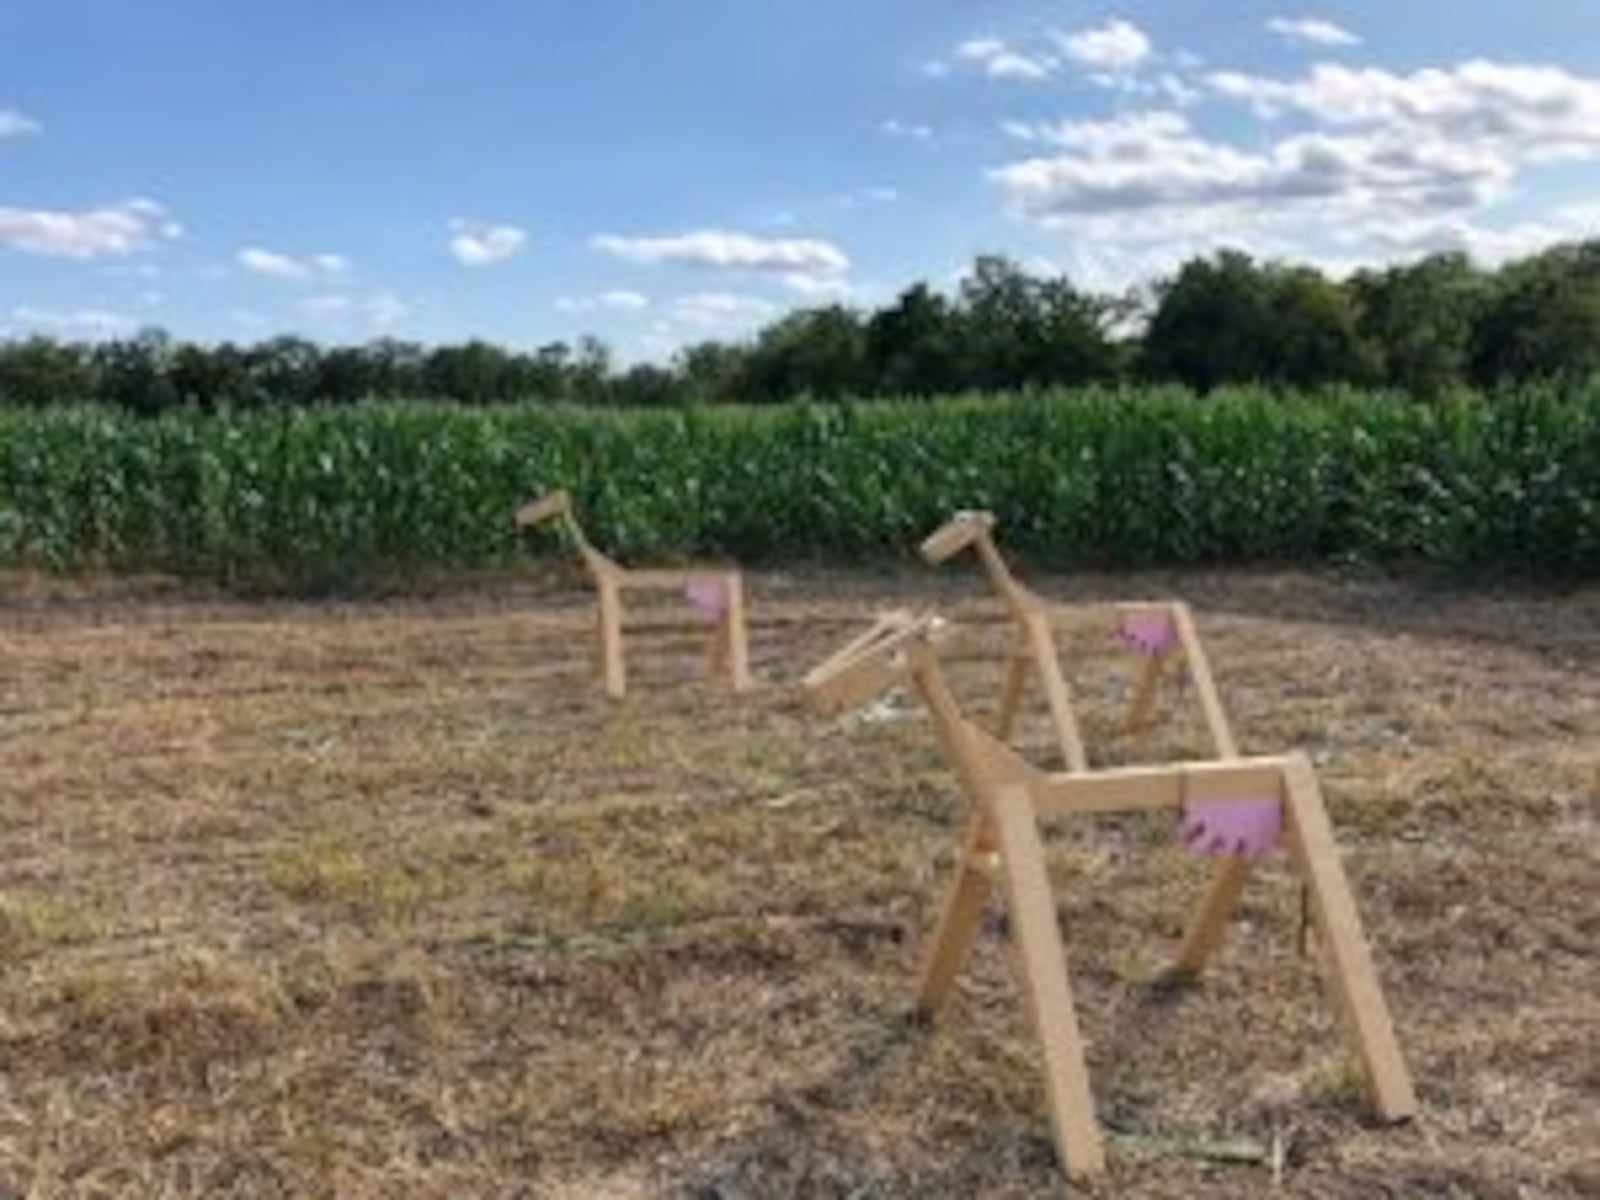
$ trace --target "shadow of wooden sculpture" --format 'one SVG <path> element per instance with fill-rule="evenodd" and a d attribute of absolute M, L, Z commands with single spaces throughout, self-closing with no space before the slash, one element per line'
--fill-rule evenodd
<path fill-rule="evenodd" d="M 892 613 L 810 672 L 803 685 L 816 703 L 838 709 L 861 705 L 885 688 L 909 680 L 930 712 L 942 751 L 959 778 L 969 804 L 955 878 L 922 970 L 917 1007 L 932 1016 L 946 1003 L 992 892 L 998 890 L 1009 913 L 1017 974 L 1040 1048 L 1054 1142 L 1064 1170 L 1075 1179 L 1101 1174 L 1106 1164 L 1040 831 L 1043 818 L 1167 808 L 1181 814 L 1180 834 L 1193 849 L 1241 863 L 1284 845 L 1307 892 L 1325 985 L 1361 1064 L 1371 1103 L 1384 1120 L 1399 1121 L 1415 1114 L 1415 1097 L 1311 763 L 1300 754 L 1048 773 L 1030 765 L 998 738 L 965 717 L 942 675 L 939 650 L 949 630 L 937 617 Z M 1231 890 L 1209 892 L 1193 917 L 1171 973 L 1176 978 L 1196 979 L 1220 944 L 1246 877 L 1242 868 Z"/>
<path fill-rule="evenodd" d="M 736 692 L 751 687 L 743 578 L 737 567 L 695 566 L 641 569 L 625 567 L 593 547 L 573 514 L 569 493 L 560 489 L 523 505 L 514 513 L 517 526 L 522 529 L 555 520 L 579 550 L 598 597 L 599 670 L 607 695 L 618 700 L 625 695 L 627 676 L 623 637 L 625 592 L 631 591 L 681 591 L 704 620 L 712 624 L 711 672 L 726 677 Z"/>
<path fill-rule="evenodd" d="M 996 731 L 1002 741 L 1010 738 L 1031 671 L 1040 680 L 1065 767 L 1083 771 L 1089 762 L 1061 666 L 1051 622 L 1051 603 L 1026 587 L 1014 575 L 993 541 L 996 519 L 990 512 L 969 510 L 958 512 L 920 545 L 924 560 L 936 566 L 970 547 L 977 554 L 996 592 L 1009 610 L 1016 627 L 1003 681 Z M 1124 724 L 1124 732 L 1133 738 L 1136 753 L 1143 748 L 1153 728 L 1162 681 L 1187 679 L 1193 685 L 1218 759 L 1236 756 L 1237 746 L 1188 606 L 1180 602 L 1117 603 L 1117 632 L 1125 646 L 1146 660 Z"/>

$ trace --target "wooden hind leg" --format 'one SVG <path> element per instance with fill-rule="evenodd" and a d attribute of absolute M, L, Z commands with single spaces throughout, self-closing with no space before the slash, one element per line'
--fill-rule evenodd
<path fill-rule="evenodd" d="M 955 879 L 947 895 L 938 927 L 923 966 L 917 1001 L 918 1010 L 926 1016 L 936 1016 L 946 1004 L 962 965 L 976 938 L 982 916 L 992 885 L 992 871 L 997 859 L 994 836 L 986 821 L 974 814 L 970 819 L 963 841 Z"/>
<path fill-rule="evenodd" d="M 1384 1119 L 1395 1121 L 1411 1118 L 1417 1110 L 1416 1098 L 1337 848 L 1316 776 L 1309 760 L 1297 755 L 1286 769 L 1286 810 L 1291 854 L 1307 886 L 1323 952 L 1320 956 L 1327 990 L 1334 999 L 1364 1067 L 1371 1102 Z"/>

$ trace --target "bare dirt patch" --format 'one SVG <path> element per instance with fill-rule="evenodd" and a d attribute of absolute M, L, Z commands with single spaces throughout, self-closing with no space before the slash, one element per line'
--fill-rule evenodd
<path fill-rule="evenodd" d="M 867 721 L 815 716 L 792 687 L 799 674 L 888 605 L 938 605 L 968 630 L 952 676 L 971 705 L 992 706 L 1004 629 L 975 581 L 950 576 L 766 574 L 751 580 L 757 694 L 739 701 L 704 681 L 701 640 L 673 609 L 647 614 L 630 651 L 632 695 L 609 705 L 590 678 L 591 603 L 564 579 L 490 579 L 424 598 L 325 604 L 233 600 L 155 581 L 90 586 L 11 577 L 0 592 L 0 1196 L 642 1197 L 1034 1195 L 1059 1190 L 1033 1052 L 996 922 L 938 1028 L 907 1019 L 912 975 L 949 867 L 960 798 L 918 710 L 904 702 Z M 1204 874 L 1160 820 L 1126 819 L 1059 829 L 1049 843 L 1113 1166 L 1107 1194 L 1174 1197 L 1264 1195 L 1274 1179 L 1258 1151 L 1282 1148 L 1281 1194 L 1310 1197 L 1578 1197 L 1600 1192 L 1600 594 L 1487 593 L 1329 576 L 1221 573 L 1035 579 L 1041 592 L 1087 606 L 1063 612 L 1065 654 L 1100 761 L 1118 760 L 1112 722 L 1133 676 L 1095 602 L 1177 594 L 1191 599 L 1246 752 L 1306 749 L 1316 760 L 1424 1105 L 1410 1128 L 1370 1126 L 1310 964 L 1297 954 L 1298 893 L 1280 866 L 1265 870 L 1205 986 L 1173 1000 L 1152 985 Z M 1200 752 L 1203 730 L 1186 718 L 1162 735 L 1161 756 Z M 1041 760 L 1050 742 L 1038 720 L 1027 734 Z"/>

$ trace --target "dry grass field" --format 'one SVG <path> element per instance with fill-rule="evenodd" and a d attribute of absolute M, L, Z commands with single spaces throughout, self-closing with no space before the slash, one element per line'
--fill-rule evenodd
<path fill-rule="evenodd" d="M 881 606 L 937 604 L 965 630 L 952 677 L 973 706 L 993 704 L 1004 626 L 975 578 L 935 573 L 753 576 L 755 694 L 738 701 L 702 680 L 700 643 L 678 609 L 648 612 L 632 644 L 633 692 L 609 705 L 590 678 L 590 600 L 567 575 L 490 579 L 399 599 L 320 604 L 236 599 L 152 580 L 86 585 L 12 576 L 0 595 L 0 1196 L 55 1197 L 1015 1197 L 1060 1194 L 1036 1066 L 998 921 L 987 931 L 946 1021 L 926 1029 L 907 1018 L 914 968 L 950 867 L 960 799 L 920 710 L 904 699 L 857 718 L 814 714 L 793 683 Z M 1048 841 L 1113 1169 L 1102 1194 L 1141 1197 L 1594 1197 L 1600 1178 L 1600 594 L 1478 593 L 1354 577 L 1223 573 L 1033 579 L 1065 602 L 1063 647 L 1099 760 L 1118 760 L 1113 721 L 1132 676 L 1095 601 L 1179 594 L 1192 601 L 1245 751 L 1313 754 L 1422 1099 L 1422 1118 L 1396 1130 L 1371 1125 L 1310 963 L 1298 953 L 1299 894 L 1278 860 L 1264 868 L 1213 974 L 1177 997 L 1153 986 L 1205 871 L 1152 816 L 1064 826 Z M 1154 747 L 1162 757 L 1200 751 L 1200 722 L 1185 711 Z M 1037 712 L 1026 737 L 1041 756 L 1049 746 Z"/>

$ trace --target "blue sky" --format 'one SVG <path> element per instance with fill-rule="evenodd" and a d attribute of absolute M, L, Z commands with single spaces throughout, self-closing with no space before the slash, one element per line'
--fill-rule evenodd
<path fill-rule="evenodd" d="M 1335 271 L 1460 246 L 1491 262 L 1559 239 L 1600 235 L 1600 3 L 1568 0 L 1284 4 L 1155 0 L 1114 4 L 975 0 L 337 0 L 0 0 L 0 335 L 106 336 L 157 323 L 183 338 L 249 340 L 289 331 L 333 342 L 388 335 L 433 342 L 477 336 L 526 347 L 595 332 L 624 359 L 659 358 L 696 339 L 739 336 L 790 307 L 833 300 L 876 305 L 918 278 L 949 286 L 977 252 L 1001 252 L 1100 289 L 1131 286 L 1219 244 L 1316 261 Z"/>

